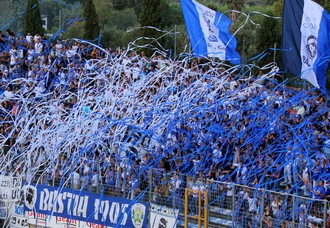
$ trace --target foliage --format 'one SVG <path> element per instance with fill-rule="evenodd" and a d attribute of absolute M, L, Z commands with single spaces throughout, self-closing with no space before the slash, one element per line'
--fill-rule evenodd
<path fill-rule="evenodd" d="M 39 6 L 39 1 L 37 0 L 28 0 L 27 6 L 26 9 L 27 12 L 25 18 L 25 27 L 24 32 L 27 33 L 29 32 L 34 33 L 42 34 L 44 31 L 42 24 L 41 16 Z"/>
<path fill-rule="evenodd" d="M 63 1 L 69 4 L 82 3 L 83 3 L 83 0 L 65 0 Z"/>
<path fill-rule="evenodd" d="M 139 15 L 139 21 L 142 27 L 143 26 L 152 26 L 157 27 L 161 29 L 161 21 L 162 19 L 160 13 L 161 9 L 160 5 L 162 0 L 145 0 L 142 2 L 141 11 Z"/>
<path fill-rule="evenodd" d="M 188 47 L 189 41 L 188 37 L 186 33 L 186 28 L 185 24 L 182 24 L 166 29 L 172 32 L 167 34 L 165 37 L 166 38 L 164 44 L 163 42 L 163 46 L 166 50 L 165 52 L 171 57 L 178 57 L 181 53 L 185 53 L 189 52 Z"/>
<path fill-rule="evenodd" d="M 133 8 L 126 8 L 122 10 L 115 10 L 112 6 L 109 1 L 98 0 L 94 0 L 96 8 L 97 15 L 99 16 L 99 24 L 101 29 L 100 32 L 102 35 L 101 43 L 105 46 L 114 48 L 117 47 L 125 47 L 129 42 L 134 40 L 127 40 L 127 37 L 130 37 L 133 33 L 127 34 L 127 30 L 139 26 L 137 22 L 137 17 Z M 140 36 L 139 34 L 136 38 Z"/>
<path fill-rule="evenodd" d="M 68 26 L 61 38 L 66 39 L 76 38 L 80 38 L 83 37 L 84 33 L 84 22 L 82 21 L 76 21 L 73 23 L 69 25 L 71 26 Z"/>
<path fill-rule="evenodd" d="M 283 8 L 284 0 L 276 0 L 274 4 L 273 5 L 273 11 L 275 16 L 281 16 L 283 11 Z"/>
<path fill-rule="evenodd" d="M 94 0 L 95 7 L 96 11 L 96 13 L 98 16 L 98 20 L 100 27 L 101 30 L 108 26 L 110 26 L 111 22 L 111 18 L 115 11 L 116 12 L 120 12 L 115 10 L 114 10 L 110 2 L 111 1 L 98 0 Z"/>
<path fill-rule="evenodd" d="M 160 2 L 159 9 L 158 7 L 159 11 L 158 13 L 160 18 L 159 28 L 164 28 L 168 26 L 170 26 L 176 23 L 177 22 L 177 18 L 176 16 L 170 7 L 165 0 L 161 0 Z"/>
<path fill-rule="evenodd" d="M 137 16 L 139 17 L 141 10 L 143 0 L 135 0 L 134 10 Z"/>
<path fill-rule="evenodd" d="M 167 19 L 170 23 L 169 22 L 169 26 L 178 25 L 184 24 L 184 21 L 180 4 L 169 4 L 170 8 L 170 10 L 169 15 L 166 15 Z"/>
<path fill-rule="evenodd" d="M 135 5 L 135 0 L 111 0 L 113 7 L 116 10 L 122 10 L 128 8 L 133 8 Z"/>
<path fill-rule="evenodd" d="M 4 20 L 4 21 L 9 22 L 6 20 L 11 19 L 9 25 L 8 23 L 8 27 L 13 31 L 16 31 L 23 32 L 25 15 L 21 14 L 26 10 L 26 3 L 28 3 L 24 0 L 18 0 L 16 1 L 10 1 L 10 10 L 8 10 L 8 12 L 10 16 L 8 17 L 4 17 Z M 3 19 L 0 19 L 1 20 L 3 20 Z"/>
<path fill-rule="evenodd" d="M 274 56 L 273 58 L 274 50 L 269 49 L 275 46 L 280 47 L 281 45 L 281 38 L 280 34 L 281 28 L 279 25 L 279 20 L 272 17 L 263 17 L 260 27 L 257 34 L 257 50 L 260 52 L 264 52 L 265 56 L 261 61 L 260 64 L 262 65 L 266 65 L 266 64 L 274 61 Z M 273 16 L 273 12 L 270 11 L 265 13 L 268 14 L 266 15 Z M 276 61 L 277 59 L 280 63 L 280 55 L 277 55 Z"/>
<path fill-rule="evenodd" d="M 100 28 L 98 21 L 98 16 L 96 12 L 95 6 L 93 0 L 85 0 L 83 6 L 83 15 L 85 19 L 84 36 L 84 38 L 88 40 L 92 40 L 98 37 L 99 36 Z"/>
<path fill-rule="evenodd" d="M 184 24 L 180 5 L 174 3 L 168 4 L 166 0 L 160 0 L 154 1 L 148 0 L 144 0 L 141 6 L 141 10 L 139 16 L 139 21 L 142 26 L 151 26 L 163 30 L 170 31 L 174 29 L 175 25 L 179 25 Z M 167 49 L 173 49 L 173 36 L 166 32 L 160 32 L 153 29 L 142 29 L 142 36 L 145 37 L 157 39 L 151 43 L 155 44 L 158 42 L 162 44 L 161 46 Z M 145 44 L 150 44 L 150 40 L 146 40 Z"/>
<path fill-rule="evenodd" d="M 117 29 L 124 31 L 128 30 L 126 29 L 139 25 L 135 22 L 137 22 L 137 17 L 135 14 L 133 9 L 131 9 L 127 8 L 129 9 L 125 9 L 122 11 L 113 11 L 109 17 L 109 20 L 108 25 L 113 26 L 117 26 Z"/>
<path fill-rule="evenodd" d="M 42 15 L 47 15 L 48 17 L 48 29 L 50 33 L 56 31 L 60 28 L 59 27 L 63 30 L 67 29 L 68 28 L 67 24 L 72 19 L 70 18 L 75 18 L 77 14 L 75 11 L 79 11 L 79 7 L 74 5 L 68 4 L 64 1 L 63 1 L 44 0 L 40 2 L 40 11 Z"/>
<path fill-rule="evenodd" d="M 163 29 L 165 24 L 162 20 L 166 18 L 162 18 L 160 5 L 163 0 L 144 0 L 142 3 L 141 7 L 141 11 L 139 15 L 139 22 L 142 27 L 151 26 L 149 27 L 154 27 L 159 29 Z M 146 38 L 151 38 L 158 39 L 163 34 L 155 29 L 149 28 L 142 28 L 141 31 L 141 35 Z M 140 45 L 151 43 L 150 42 L 150 40 L 145 40 L 145 42 Z M 159 43 L 162 40 L 158 40 Z"/>
<path fill-rule="evenodd" d="M 322 6 L 329 12 L 330 8 L 330 0 L 317 0 L 316 2 Z"/>
<path fill-rule="evenodd" d="M 227 0 L 227 5 L 230 5 L 231 9 L 240 11 L 244 8 L 245 0 Z"/>
<path fill-rule="evenodd" d="M 239 15 L 236 21 L 234 21 L 231 27 L 231 31 L 237 39 L 237 50 L 241 55 L 244 59 L 249 59 L 253 57 L 259 53 L 259 51 L 256 46 L 257 44 L 257 30 L 261 27 L 257 25 L 261 24 L 262 16 L 257 14 L 251 14 L 249 19 L 248 21 L 245 15 Z M 248 7 L 246 10 L 245 14 L 249 14 L 247 13 L 254 11 L 260 11 L 258 10 L 262 7 Z"/>
<path fill-rule="evenodd" d="M 245 1 L 243 0 L 227 0 L 227 6 L 228 4 L 231 10 L 232 10 L 231 12 L 230 19 L 231 17 L 232 21 L 236 21 L 237 20 L 239 16 L 237 12 L 235 11 L 242 11 L 244 8 Z"/>

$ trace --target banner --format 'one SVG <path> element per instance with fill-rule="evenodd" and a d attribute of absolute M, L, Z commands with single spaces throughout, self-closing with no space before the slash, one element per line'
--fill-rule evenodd
<path fill-rule="evenodd" d="M 0 201 L 5 202 L 15 202 L 20 200 L 21 184 L 21 180 L 17 177 L 8 176 L 0 175 Z"/>
<path fill-rule="evenodd" d="M 310 0 L 285 0 L 284 4 L 282 42 L 283 48 L 283 66 L 286 71 L 296 76 L 299 76 L 309 82 L 314 86 L 325 92 L 326 88 L 326 73 L 330 56 L 330 18 L 327 12 L 318 4 Z"/>
<path fill-rule="evenodd" d="M 177 220 L 179 212 L 179 210 L 178 209 L 174 209 L 163 206 L 158 205 L 154 204 L 151 204 L 150 215 L 150 227 L 165 228 L 175 228 L 177 224 Z"/>
<path fill-rule="evenodd" d="M 29 211 L 28 213 L 27 211 L 28 223 L 35 226 L 49 227 L 52 228 L 112 228 L 112 227 L 99 224 L 98 224 L 87 222 L 71 219 L 61 217 L 57 216 L 48 216 L 44 214 L 32 212 L 33 211 Z"/>
<path fill-rule="evenodd" d="M 79 228 L 81 227 L 78 220 L 65 218 L 57 216 L 52 216 L 39 213 L 36 213 L 32 211 L 28 211 L 27 214 L 28 219 L 28 223 L 32 225 L 45 227 L 58 228 Z"/>
<path fill-rule="evenodd" d="M 235 50 L 237 45 L 236 38 L 230 33 L 229 29 L 231 25 L 231 20 L 225 15 L 215 11 L 201 4 L 194 0 L 181 0 L 181 6 L 187 29 L 187 30 L 192 48 L 193 55 L 199 57 L 216 57 L 222 60 L 228 60 L 234 64 L 240 64 L 240 55 Z"/>
<path fill-rule="evenodd" d="M 87 192 L 79 191 L 71 189 L 60 188 L 41 185 L 36 186 L 28 185 L 23 187 L 25 210 L 34 212 L 40 214 L 46 215 L 45 220 L 47 216 L 55 216 L 107 226 L 134 227 L 136 228 L 147 227 L 148 203 L 138 203 L 134 201 L 126 199 L 94 194 Z"/>
<path fill-rule="evenodd" d="M 6 219 L 7 217 L 7 207 L 0 207 L 0 219 Z"/>
<path fill-rule="evenodd" d="M 24 205 L 21 205 L 17 204 L 13 206 L 12 209 L 10 217 L 10 227 L 13 228 L 23 228 L 28 227 L 28 218 L 29 217 L 25 216 Z"/>

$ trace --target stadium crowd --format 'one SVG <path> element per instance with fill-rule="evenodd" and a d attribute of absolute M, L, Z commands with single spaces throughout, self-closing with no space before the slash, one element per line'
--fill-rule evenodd
<path fill-rule="evenodd" d="M 0 136 L 1 156 L 0 161 L 2 174 L 22 176 L 25 181 L 91 190 L 95 192 L 103 191 L 133 199 L 147 189 L 163 196 L 173 196 L 173 206 L 180 208 L 174 200 L 182 198 L 184 186 L 194 189 L 205 189 L 205 185 L 195 184 L 199 179 L 239 184 L 276 191 L 286 191 L 317 199 L 327 199 L 330 195 L 330 114 L 328 98 L 315 89 L 292 89 L 274 79 L 271 72 L 256 76 L 240 67 L 233 67 L 220 63 L 198 59 L 171 60 L 157 52 L 148 58 L 142 50 L 139 54 L 131 48 L 121 51 L 101 48 L 87 41 L 50 39 L 38 34 L 18 36 L 8 29 L 6 33 L 0 32 L 0 103 Z M 208 187 L 230 194 L 230 186 L 214 184 Z M 280 203 L 271 201 L 268 205 L 274 218 Z M 266 82 L 261 82 L 267 74 Z"/>

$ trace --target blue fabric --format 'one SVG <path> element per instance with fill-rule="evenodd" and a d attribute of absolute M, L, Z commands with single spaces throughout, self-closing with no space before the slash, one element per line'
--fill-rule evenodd
<path fill-rule="evenodd" d="M 284 50 L 282 59 L 283 63 L 283 67 L 285 71 L 292 74 L 296 76 L 300 76 L 302 72 L 301 42 L 302 42 L 301 26 L 303 22 L 304 6 L 308 0 L 285 0 L 284 4 L 282 36 L 282 46 Z M 324 10 L 317 12 L 312 12 L 315 14 L 322 14 L 322 18 L 319 26 L 319 30 L 317 42 L 317 58 L 313 66 L 312 66 L 316 76 L 316 79 L 320 89 L 324 92 L 326 92 L 326 72 L 328 65 L 328 61 L 330 56 L 329 52 L 330 44 L 329 34 L 330 18 L 327 12 Z"/>
<path fill-rule="evenodd" d="M 282 46 L 284 50 L 283 55 L 282 62 L 283 60 L 283 66 L 284 70 L 296 76 L 300 75 L 302 66 L 300 52 L 301 54 L 301 34 L 300 30 L 302 19 L 303 14 L 304 0 L 285 0 L 284 5 L 282 35 Z"/>
<path fill-rule="evenodd" d="M 328 66 L 328 61 L 330 57 L 330 17 L 328 13 L 324 10 L 322 13 L 322 20 L 321 20 L 319 32 L 318 37 L 318 57 L 314 65 L 314 70 L 316 74 L 317 78 L 317 81 L 319 85 L 321 90 L 326 93 L 326 73 Z"/>
<path fill-rule="evenodd" d="M 323 195 L 326 195 L 326 192 L 324 187 L 323 186 L 319 186 L 319 185 L 315 187 L 315 192 L 317 192 Z M 315 195 L 315 199 L 323 199 L 323 197 L 319 195 Z"/>
<path fill-rule="evenodd" d="M 207 57 L 210 53 L 208 52 L 207 43 L 198 12 L 196 8 L 195 2 L 191 0 L 181 0 L 181 5 L 187 29 L 188 34 L 190 39 L 193 55 L 199 57 Z M 237 43 L 235 37 L 230 33 L 229 28 L 231 24 L 231 20 L 223 14 L 215 11 L 215 21 L 214 25 L 219 29 L 219 33 L 213 39 L 219 39 L 226 45 L 225 49 L 226 53 L 225 58 L 221 60 L 228 60 L 234 64 L 240 64 L 240 55 L 235 51 Z M 216 54 L 215 52 L 211 54 Z"/>

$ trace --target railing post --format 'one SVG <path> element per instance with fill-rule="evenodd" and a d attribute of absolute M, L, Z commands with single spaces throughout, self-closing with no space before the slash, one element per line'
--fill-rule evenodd
<path fill-rule="evenodd" d="M 260 211 L 259 215 L 260 221 L 260 227 L 262 227 L 263 221 L 262 222 L 263 218 L 264 210 L 264 205 L 265 191 L 263 191 L 261 200 L 259 209 Z"/>
<path fill-rule="evenodd" d="M 201 228 L 201 215 L 202 217 L 201 212 L 201 207 L 202 209 L 201 201 L 202 195 L 201 197 L 201 193 L 202 192 L 198 191 L 198 228 Z"/>
<path fill-rule="evenodd" d="M 185 193 L 184 202 L 185 200 L 184 209 L 184 228 L 188 228 L 188 188 L 185 188 Z"/>
<path fill-rule="evenodd" d="M 236 214 L 235 209 L 235 199 L 236 193 L 235 184 L 232 184 L 232 226 L 233 228 L 236 227 L 235 224 L 236 220 L 235 218 Z"/>
<path fill-rule="evenodd" d="M 296 226 L 295 225 L 295 218 L 296 214 L 295 216 L 296 204 L 296 197 L 293 193 L 292 196 L 292 200 L 293 198 L 292 203 L 292 227 Z"/>
<path fill-rule="evenodd" d="M 153 176 L 153 169 L 150 169 L 149 180 L 149 197 L 148 195 L 149 203 L 153 202 L 152 201 L 152 190 Z M 146 199 L 145 197 L 144 199 Z"/>
<path fill-rule="evenodd" d="M 209 205 L 208 207 L 208 201 L 210 200 L 208 200 L 210 192 L 208 189 L 204 194 L 204 228 L 208 227 L 208 222 L 209 218 L 208 214 L 209 208 L 208 210 Z M 211 187 L 207 188 L 210 189 L 210 188 Z"/>
<path fill-rule="evenodd" d="M 325 200 L 323 200 L 324 207 L 323 220 L 324 221 L 323 226 L 325 228 L 327 227 L 327 201 Z"/>

